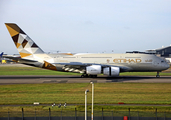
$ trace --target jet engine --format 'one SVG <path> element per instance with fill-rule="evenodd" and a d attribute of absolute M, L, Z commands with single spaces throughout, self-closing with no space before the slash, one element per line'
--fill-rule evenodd
<path fill-rule="evenodd" d="M 119 76 L 120 70 L 120 68 L 118 67 L 107 67 L 103 69 L 103 73 L 104 75 L 113 76 Z"/>
<path fill-rule="evenodd" d="M 86 74 L 94 75 L 101 74 L 101 69 L 102 69 L 100 65 L 93 65 L 86 67 Z"/>

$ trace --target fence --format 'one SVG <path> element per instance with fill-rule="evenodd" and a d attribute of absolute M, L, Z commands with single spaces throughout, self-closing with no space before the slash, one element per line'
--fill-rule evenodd
<path fill-rule="evenodd" d="M 49 111 L 24 111 L 23 108 L 21 112 L 10 111 L 6 112 L 0 112 L 0 120 L 84 120 L 85 118 L 85 112 L 83 111 L 77 111 L 75 108 L 75 111 L 64 111 L 66 110 L 60 111 L 51 111 L 49 107 Z M 103 111 L 103 108 L 102 111 L 94 111 L 94 120 L 171 120 L 171 113 L 169 112 L 157 112 L 157 109 L 155 112 L 135 111 L 130 111 L 130 109 L 127 111 Z M 91 111 L 87 111 L 87 120 L 91 120 Z M 124 117 L 125 115 L 125 119 Z"/>

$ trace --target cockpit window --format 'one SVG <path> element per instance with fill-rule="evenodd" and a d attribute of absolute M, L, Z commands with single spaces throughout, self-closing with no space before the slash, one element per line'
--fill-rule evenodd
<path fill-rule="evenodd" d="M 160 61 L 163 62 L 165 61 Z"/>

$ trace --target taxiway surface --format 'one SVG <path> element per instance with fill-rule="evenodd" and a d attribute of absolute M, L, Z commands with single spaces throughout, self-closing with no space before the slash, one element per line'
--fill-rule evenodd
<path fill-rule="evenodd" d="M 48 83 L 91 83 L 89 82 L 100 83 L 117 82 L 124 82 L 141 83 L 171 83 L 171 76 L 162 76 L 159 78 L 157 78 L 153 76 L 128 76 L 110 77 L 102 76 L 95 78 L 82 78 L 79 76 L 61 76 L 57 75 L 59 76 L 0 76 L 0 84 L 25 84 Z"/>

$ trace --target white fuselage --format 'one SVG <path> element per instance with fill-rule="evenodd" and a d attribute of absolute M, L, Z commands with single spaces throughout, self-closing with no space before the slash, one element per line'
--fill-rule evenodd
<path fill-rule="evenodd" d="M 121 68 L 121 72 L 132 71 L 154 71 L 160 71 L 165 70 L 169 68 L 169 65 L 161 58 L 154 55 L 144 54 L 134 54 L 130 53 L 124 54 L 96 54 L 87 53 L 83 54 L 36 54 L 34 55 L 35 60 L 37 60 L 41 63 L 42 61 L 46 61 L 50 63 L 55 64 L 57 67 L 61 67 L 60 70 L 59 68 L 57 69 L 62 71 L 64 70 L 61 68 L 64 66 L 60 65 L 58 64 L 60 63 L 75 63 L 92 64 L 96 64 L 114 66 L 118 66 Z M 39 63 L 40 67 L 42 66 Z M 124 69 L 125 68 L 126 66 L 126 69 Z M 122 68 L 123 66 L 123 69 Z"/>

